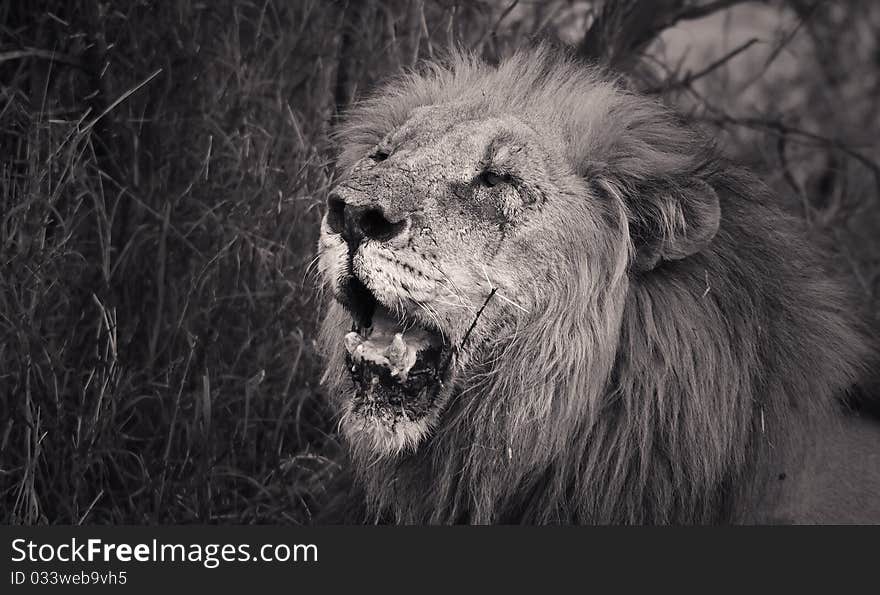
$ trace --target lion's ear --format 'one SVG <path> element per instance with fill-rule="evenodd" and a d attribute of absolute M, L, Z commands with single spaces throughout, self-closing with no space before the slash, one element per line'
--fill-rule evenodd
<path fill-rule="evenodd" d="M 712 241 L 718 230 L 721 216 L 718 196 L 713 188 L 703 180 L 690 180 L 685 184 L 668 187 L 653 188 L 650 192 L 640 193 L 627 203 L 630 214 L 630 233 L 635 249 L 635 268 L 642 271 L 654 268 L 663 260 L 678 260 L 701 251 Z"/>

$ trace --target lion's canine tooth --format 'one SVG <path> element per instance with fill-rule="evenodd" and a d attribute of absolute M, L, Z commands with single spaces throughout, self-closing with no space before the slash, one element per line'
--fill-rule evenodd
<path fill-rule="evenodd" d="M 402 335 L 402 333 L 396 333 L 393 338 L 390 344 L 385 351 L 385 354 L 392 366 L 399 367 L 400 364 L 405 356 L 407 351 L 407 347 Z"/>
<path fill-rule="evenodd" d="M 354 355 L 355 349 L 362 344 L 364 339 L 363 339 L 358 332 L 352 331 L 345 335 L 344 341 L 346 349 L 350 355 Z"/>
<path fill-rule="evenodd" d="M 415 364 L 417 360 L 417 350 L 414 346 L 409 348 L 407 348 L 405 358 L 401 366 L 404 379 L 408 373 L 412 368 Z"/>

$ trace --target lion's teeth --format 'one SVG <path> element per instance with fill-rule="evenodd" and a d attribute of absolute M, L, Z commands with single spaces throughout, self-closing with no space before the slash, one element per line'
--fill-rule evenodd
<path fill-rule="evenodd" d="M 405 356 L 403 360 L 400 365 L 401 370 L 403 379 L 405 378 L 410 370 L 415 364 L 417 359 L 417 348 L 412 345 L 408 345 L 406 351 Z"/>
<path fill-rule="evenodd" d="M 392 365 L 392 375 L 398 377 L 405 382 L 409 372 L 415 364 L 417 357 L 417 350 L 415 346 L 410 344 L 405 343 L 401 335 L 396 335 L 390 348 L 388 357 Z"/>
<path fill-rule="evenodd" d="M 349 354 L 354 355 L 356 349 L 362 344 L 364 340 L 359 333 L 352 331 L 345 335 L 344 341 L 345 347 Z"/>
<path fill-rule="evenodd" d="M 408 373 L 416 364 L 419 347 L 427 343 L 419 334 L 406 340 L 402 332 L 388 333 L 366 337 L 361 333 L 353 331 L 345 335 L 344 340 L 345 347 L 353 362 L 360 362 L 364 361 L 387 368 L 391 375 L 404 383 L 407 379 Z"/>
<path fill-rule="evenodd" d="M 385 354 L 392 366 L 399 367 L 408 350 L 401 333 L 396 333 L 387 349 Z"/>

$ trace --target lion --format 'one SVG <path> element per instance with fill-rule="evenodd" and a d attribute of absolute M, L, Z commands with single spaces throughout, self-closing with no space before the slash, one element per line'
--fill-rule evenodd
<path fill-rule="evenodd" d="M 880 424 L 845 407 L 846 393 L 872 370 L 875 353 L 846 288 L 796 218 L 783 214 L 761 182 L 729 161 L 697 130 L 654 99 L 627 90 L 613 77 L 558 51 L 540 47 L 521 51 L 493 67 L 461 51 L 392 82 L 350 110 L 337 132 L 339 174 L 321 224 L 318 263 L 322 284 L 332 296 L 321 325 L 319 344 L 327 365 L 322 381 L 337 413 L 352 475 L 358 521 L 408 523 L 510 523 L 619 524 L 880 522 Z"/>

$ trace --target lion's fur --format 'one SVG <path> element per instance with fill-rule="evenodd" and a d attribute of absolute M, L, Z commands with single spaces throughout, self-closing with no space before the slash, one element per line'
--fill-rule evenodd
<path fill-rule="evenodd" d="M 609 232 L 586 238 L 576 229 L 548 230 L 548 241 L 557 242 L 559 262 L 548 268 L 546 285 L 527 312 L 511 307 L 507 330 L 494 339 L 484 338 L 481 353 L 458 384 L 433 435 L 414 452 L 386 458 L 354 448 L 351 462 L 364 490 L 369 520 L 406 522 L 573 522 L 612 523 L 711 522 L 753 519 L 763 476 L 797 453 L 806 429 L 832 415 L 841 393 L 860 378 L 870 354 L 845 290 L 830 274 L 797 221 L 781 213 L 762 184 L 722 160 L 701 138 L 656 102 L 623 90 L 614 82 L 572 60 L 542 49 L 520 53 L 494 68 L 463 54 L 401 78 L 353 109 L 335 135 L 342 148 L 338 166 L 343 173 L 420 106 L 462 102 L 475 114 L 516 113 L 560 134 L 563 159 L 593 193 L 608 199 L 601 216 Z M 683 212 L 664 208 L 663 200 L 686 201 L 705 183 L 719 196 L 721 221 L 715 238 L 696 254 L 637 269 L 639 245 L 649 234 L 687 234 Z M 327 381 L 330 392 L 342 392 L 339 339 L 344 314 L 333 304 L 325 322 L 322 343 L 329 360 Z"/>

